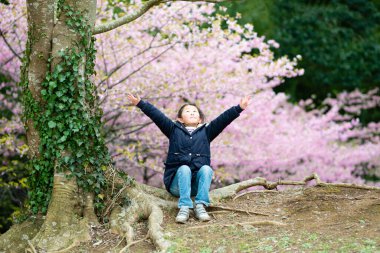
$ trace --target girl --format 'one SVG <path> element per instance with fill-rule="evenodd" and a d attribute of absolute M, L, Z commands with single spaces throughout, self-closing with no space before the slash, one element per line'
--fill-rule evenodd
<path fill-rule="evenodd" d="M 129 93 L 127 97 L 131 103 L 141 109 L 160 129 L 169 139 L 169 148 L 167 158 L 165 163 L 164 182 L 166 189 L 174 196 L 179 197 L 178 206 L 180 209 L 176 218 L 176 222 L 181 223 L 185 223 L 189 218 L 189 209 L 193 209 L 193 203 L 190 196 L 195 196 L 195 205 L 194 212 L 196 218 L 202 221 L 208 221 L 211 219 L 204 207 L 210 206 L 209 191 L 213 174 L 213 170 L 210 166 L 210 143 L 247 107 L 250 100 L 249 96 L 242 98 L 239 105 L 230 108 L 208 124 L 204 124 L 204 116 L 201 110 L 195 104 L 183 104 L 178 111 L 177 120 L 173 121 L 167 117 L 159 110 L 148 102 L 141 100 L 139 96 L 135 96 Z"/>

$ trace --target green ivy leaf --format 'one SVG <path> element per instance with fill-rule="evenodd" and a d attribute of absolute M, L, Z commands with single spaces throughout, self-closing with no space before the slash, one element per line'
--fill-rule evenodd
<path fill-rule="evenodd" d="M 70 157 L 69 156 L 65 156 L 63 159 L 63 160 L 67 165 L 69 163 Z"/>
<path fill-rule="evenodd" d="M 49 121 L 48 124 L 49 128 L 54 128 L 56 125 L 57 124 L 53 121 Z"/>
<path fill-rule="evenodd" d="M 58 77 L 58 78 L 60 82 L 64 82 L 66 78 L 67 77 L 63 74 L 60 74 Z"/>
<path fill-rule="evenodd" d="M 56 68 L 56 72 L 59 73 L 63 70 L 63 67 L 61 65 L 57 65 Z"/>
<path fill-rule="evenodd" d="M 55 81 L 50 81 L 49 83 L 49 87 L 53 89 L 57 87 L 57 85 Z"/>
<path fill-rule="evenodd" d="M 58 143 L 62 143 L 62 142 L 66 141 L 67 137 L 67 135 L 63 135 L 58 141 Z"/>

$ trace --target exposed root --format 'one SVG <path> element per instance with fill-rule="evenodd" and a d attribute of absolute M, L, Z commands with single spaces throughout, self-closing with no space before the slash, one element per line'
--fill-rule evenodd
<path fill-rule="evenodd" d="M 243 190 L 253 186 L 257 186 L 257 185 L 261 186 L 266 184 L 266 179 L 258 177 L 257 178 L 251 179 L 224 187 L 210 191 L 210 198 L 212 203 L 218 202 L 222 199 L 231 197 Z"/>
<path fill-rule="evenodd" d="M 319 177 L 316 173 L 314 173 L 307 177 L 301 182 L 305 182 L 305 184 L 309 181 L 313 180 L 314 178 L 316 181 L 316 186 L 330 186 L 347 188 L 351 188 L 369 190 L 373 190 L 380 191 L 380 187 L 371 186 L 363 185 L 352 184 L 346 183 L 326 183 L 321 181 Z M 280 180 L 279 182 L 281 182 Z"/>
<path fill-rule="evenodd" d="M 123 236 L 123 240 L 122 238 L 123 241 L 125 237 L 124 233 L 126 232 L 126 230 L 124 225 L 124 221 L 128 218 L 125 217 L 125 212 L 122 207 L 118 206 L 113 208 L 111 213 L 109 217 L 110 223 L 109 221 L 110 227 L 110 232 L 113 233 Z"/>
<path fill-rule="evenodd" d="M 165 200 L 173 202 L 177 202 L 178 198 L 173 196 L 169 192 L 164 189 L 158 188 L 143 184 L 138 184 L 138 188 L 142 190 L 147 193 L 147 194 L 152 195 L 162 200 Z"/>
<path fill-rule="evenodd" d="M 133 241 L 135 235 L 132 227 L 131 224 L 133 224 L 139 219 L 139 215 L 140 207 L 136 201 L 132 201 L 134 202 L 128 208 L 120 207 L 114 208 L 114 209 L 111 214 L 110 219 L 110 229 L 112 233 L 120 234 L 121 235 L 126 239 L 127 243 Z"/>
<path fill-rule="evenodd" d="M 170 245 L 168 241 L 164 239 L 161 225 L 163 221 L 163 213 L 159 205 L 151 201 L 152 197 L 151 197 L 137 187 L 130 187 L 121 193 L 121 196 L 127 195 L 132 201 L 131 205 L 127 208 L 121 208 L 113 210 L 111 221 L 111 228 L 113 232 L 116 232 L 126 237 L 127 241 L 127 246 L 133 242 L 134 233 L 131 224 L 141 219 L 148 219 L 148 236 L 160 251 L 166 251 Z"/>
<path fill-rule="evenodd" d="M 33 245 L 30 241 L 29 239 L 28 241 L 27 241 L 29 246 L 32 253 L 37 253 L 37 252 Z"/>
<path fill-rule="evenodd" d="M 92 193 L 88 193 L 88 192 L 84 194 L 84 203 L 83 216 L 86 220 L 87 218 L 88 223 L 94 226 L 100 226 L 100 224 L 95 213 L 94 208 L 93 202 L 94 200 L 94 194 Z"/>
<path fill-rule="evenodd" d="M 316 186 L 327 186 L 340 187 L 361 189 L 370 190 L 375 190 L 380 191 L 379 187 L 370 186 L 344 183 L 328 183 L 322 182 L 317 174 L 314 173 L 309 176 L 305 177 L 302 181 L 297 181 L 279 180 L 276 182 L 272 182 L 268 181 L 264 178 L 256 177 L 258 178 L 251 179 L 214 190 L 210 192 L 210 197 L 212 200 L 212 202 L 217 202 L 222 199 L 231 197 L 235 196 L 235 199 L 241 196 L 236 196 L 239 192 L 248 188 L 255 186 L 262 186 L 268 190 L 276 189 L 280 185 L 298 185 L 305 186 L 309 181 L 316 180 Z"/>
<path fill-rule="evenodd" d="M 150 209 L 151 213 L 149 216 L 148 222 L 149 232 L 148 231 L 149 236 L 153 241 L 156 246 L 163 251 L 165 251 L 169 248 L 170 244 L 167 240 L 164 239 L 164 235 L 162 230 L 161 225 L 163 221 L 163 213 L 161 209 L 158 206 L 154 205 L 150 205 Z"/>
<path fill-rule="evenodd" d="M 220 206 L 210 206 L 210 208 L 217 209 L 219 209 L 229 211 L 245 213 L 250 215 L 251 214 L 266 216 L 268 216 L 271 214 L 259 213 L 261 212 L 256 212 L 240 209 L 231 208 Z"/>

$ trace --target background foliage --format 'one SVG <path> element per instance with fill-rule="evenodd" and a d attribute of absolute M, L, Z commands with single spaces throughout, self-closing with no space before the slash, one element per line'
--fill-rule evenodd
<path fill-rule="evenodd" d="M 225 3 L 231 16 L 241 12 L 239 23 L 252 23 L 258 33 L 266 36 L 277 41 L 281 45 L 275 52 L 279 55 L 289 55 L 290 58 L 301 55 L 303 60 L 297 65 L 305 69 L 305 75 L 286 80 L 284 84 L 276 88 L 276 92 L 285 91 L 293 102 L 312 97 L 318 105 L 328 96 L 334 96 L 343 91 L 351 91 L 357 88 L 364 92 L 380 86 L 380 65 L 378 61 L 380 57 L 380 0 L 338 0 L 326 1 L 304 0 L 297 1 L 275 0 L 262 1 L 256 0 L 241 0 L 243 1 Z M 364 110 L 361 115 L 361 120 L 367 122 L 380 119 L 380 112 L 379 108 Z"/>

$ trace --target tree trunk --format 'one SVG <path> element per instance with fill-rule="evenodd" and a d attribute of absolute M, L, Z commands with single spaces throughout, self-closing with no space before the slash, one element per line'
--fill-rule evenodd
<path fill-rule="evenodd" d="M 54 103 L 60 103 L 57 86 L 62 85 L 65 79 L 72 96 L 67 98 L 75 100 L 79 97 L 81 105 L 80 112 L 86 114 L 95 121 L 97 111 L 96 94 L 86 94 L 89 90 L 86 86 L 86 81 L 90 81 L 85 73 L 87 56 L 84 52 L 90 47 L 92 35 L 86 32 L 85 28 L 93 29 L 95 22 L 96 0 L 75 1 L 67 0 L 62 3 L 57 0 L 31 0 L 27 2 L 28 18 L 28 40 L 22 74 L 24 93 L 25 119 L 28 142 L 30 149 L 29 156 L 33 173 L 30 186 L 31 196 L 31 205 L 41 216 L 45 211 L 47 203 L 49 203 L 45 220 L 40 230 L 31 242 L 39 249 L 49 251 L 56 251 L 70 248 L 82 241 L 90 239 L 87 223 L 97 224 L 93 203 L 94 194 L 87 193 L 77 185 L 78 175 L 94 172 L 92 165 L 85 162 L 70 164 L 78 168 L 72 168 L 62 165 L 62 158 L 67 157 L 71 158 L 75 157 L 73 152 L 80 153 L 82 149 L 74 149 L 68 144 L 54 137 L 54 132 L 58 130 L 55 126 L 60 123 Z M 69 80 L 62 69 L 63 75 L 59 76 L 58 66 L 64 61 L 64 56 L 71 56 L 66 49 L 72 49 L 80 55 L 77 66 L 77 78 Z M 88 134 L 88 127 L 77 128 L 66 134 L 66 140 L 77 141 Z M 91 126 L 96 134 L 101 132 L 100 118 L 97 123 Z M 72 112 L 72 107 L 66 106 L 60 113 Z M 55 149 L 60 151 L 55 154 L 53 149 L 48 150 L 52 144 Z M 67 177 L 75 171 L 76 177 Z M 104 143 L 99 152 L 106 150 Z M 70 57 L 69 62 L 76 63 Z M 52 137 L 54 144 L 48 141 Z M 57 144 L 64 145 L 60 148 Z M 92 97 L 88 100 L 86 96 Z M 88 101 L 92 99 L 96 102 Z M 66 55 L 61 54 L 65 51 Z"/>

